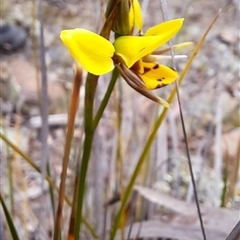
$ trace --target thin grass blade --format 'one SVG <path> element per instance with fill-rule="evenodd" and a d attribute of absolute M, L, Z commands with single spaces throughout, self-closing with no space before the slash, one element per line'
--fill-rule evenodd
<path fill-rule="evenodd" d="M 67 176 L 67 171 L 71 146 L 71 145 L 75 123 L 75 117 L 77 112 L 79 100 L 79 95 L 80 89 L 82 82 L 82 69 L 81 67 L 76 65 L 76 69 L 73 88 L 72 96 L 69 111 L 69 117 L 68 122 L 66 139 L 64 152 L 62 170 L 60 186 L 59 191 L 59 199 L 56 217 L 55 221 L 54 236 L 53 240 L 59 240 L 61 239 L 62 219 L 62 215 L 63 207 L 65 192 L 65 184 Z"/>
<path fill-rule="evenodd" d="M 6 217 L 7 222 L 9 226 L 10 231 L 13 239 L 16 240 L 20 240 L 12 218 L 8 210 L 3 198 L 1 194 L 0 195 L 0 201 L 2 205 L 4 213 Z"/>

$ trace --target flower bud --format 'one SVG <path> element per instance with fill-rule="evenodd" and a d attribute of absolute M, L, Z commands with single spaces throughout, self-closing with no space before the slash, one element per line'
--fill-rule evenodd
<path fill-rule="evenodd" d="M 142 30 L 142 19 L 140 6 L 138 0 L 109 0 L 106 12 L 106 19 L 110 18 L 109 21 L 113 20 L 112 21 L 112 31 L 122 36 L 127 35 L 132 35 L 135 26 L 137 28 L 139 32 Z M 112 16 L 112 19 L 109 17 Z M 110 14 L 113 13 L 115 14 Z"/>

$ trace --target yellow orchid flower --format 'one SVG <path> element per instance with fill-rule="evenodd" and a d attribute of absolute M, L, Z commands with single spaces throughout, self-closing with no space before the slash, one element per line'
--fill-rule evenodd
<path fill-rule="evenodd" d="M 88 30 L 79 28 L 80 29 L 62 30 L 60 37 L 75 60 L 81 64 L 89 72 L 96 75 L 102 75 L 112 71 L 116 64 L 122 64 L 133 71 L 137 75 L 140 77 L 145 84 L 146 88 L 153 89 L 167 85 L 173 82 L 178 76 L 176 72 L 166 66 L 158 64 L 154 62 L 148 62 L 144 61 L 144 58 L 149 55 L 172 38 L 180 29 L 183 23 L 183 19 L 174 19 L 160 24 L 148 29 L 144 36 L 124 36 L 117 38 L 113 44 L 109 41 L 95 33 Z"/>
<path fill-rule="evenodd" d="M 159 64 L 153 62 L 158 59 L 155 57 L 151 58 L 151 55 L 147 60 L 152 59 L 151 62 L 146 62 L 145 59 L 150 54 L 171 39 L 180 29 L 183 23 L 183 19 L 175 19 L 170 21 L 165 22 L 148 29 L 144 36 L 133 36 L 130 38 L 126 36 L 119 38 L 114 42 L 115 52 L 116 55 L 119 56 L 127 67 L 132 69 L 142 80 L 144 82 L 147 89 L 154 89 L 165 86 L 173 82 L 178 76 L 176 72 L 166 66 Z"/>

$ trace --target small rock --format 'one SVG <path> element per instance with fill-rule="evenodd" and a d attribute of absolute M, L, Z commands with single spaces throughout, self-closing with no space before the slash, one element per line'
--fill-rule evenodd
<path fill-rule="evenodd" d="M 221 31 L 219 35 L 219 39 L 223 42 L 227 44 L 232 45 L 236 43 L 237 43 L 238 39 L 238 31 L 234 29 L 228 28 L 226 28 Z"/>
<path fill-rule="evenodd" d="M 24 47 L 27 39 L 27 33 L 24 28 L 20 27 L 20 26 L 5 24 L 6 23 L 1 23 L 0 26 L 0 52 L 3 53 L 12 53 Z"/>

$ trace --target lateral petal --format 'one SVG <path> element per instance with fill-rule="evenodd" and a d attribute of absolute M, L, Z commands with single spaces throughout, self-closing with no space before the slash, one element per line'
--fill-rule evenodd
<path fill-rule="evenodd" d="M 113 62 L 112 57 L 115 51 L 113 45 L 109 41 L 97 34 L 88 30 L 80 28 L 75 28 L 77 29 L 64 30 L 61 32 L 60 37 L 63 42 L 71 54 L 74 59 L 82 65 L 84 69 L 93 74 L 98 75 L 102 75 L 107 73 L 113 70 L 114 66 Z"/>
<path fill-rule="evenodd" d="M 162 23 L 154 26 L 150 28 L 146 31 L 145 36 L 153 36 L 160 35 L 162 38 L 162 42 L 165 42 L 161 44 L 163 44 L 170 40 L 173 36 L 177 34 L 177 33 L 181 28 L 184 21 L 183 17 L 178 19 L 175 19 L 168 21 Z"/>

